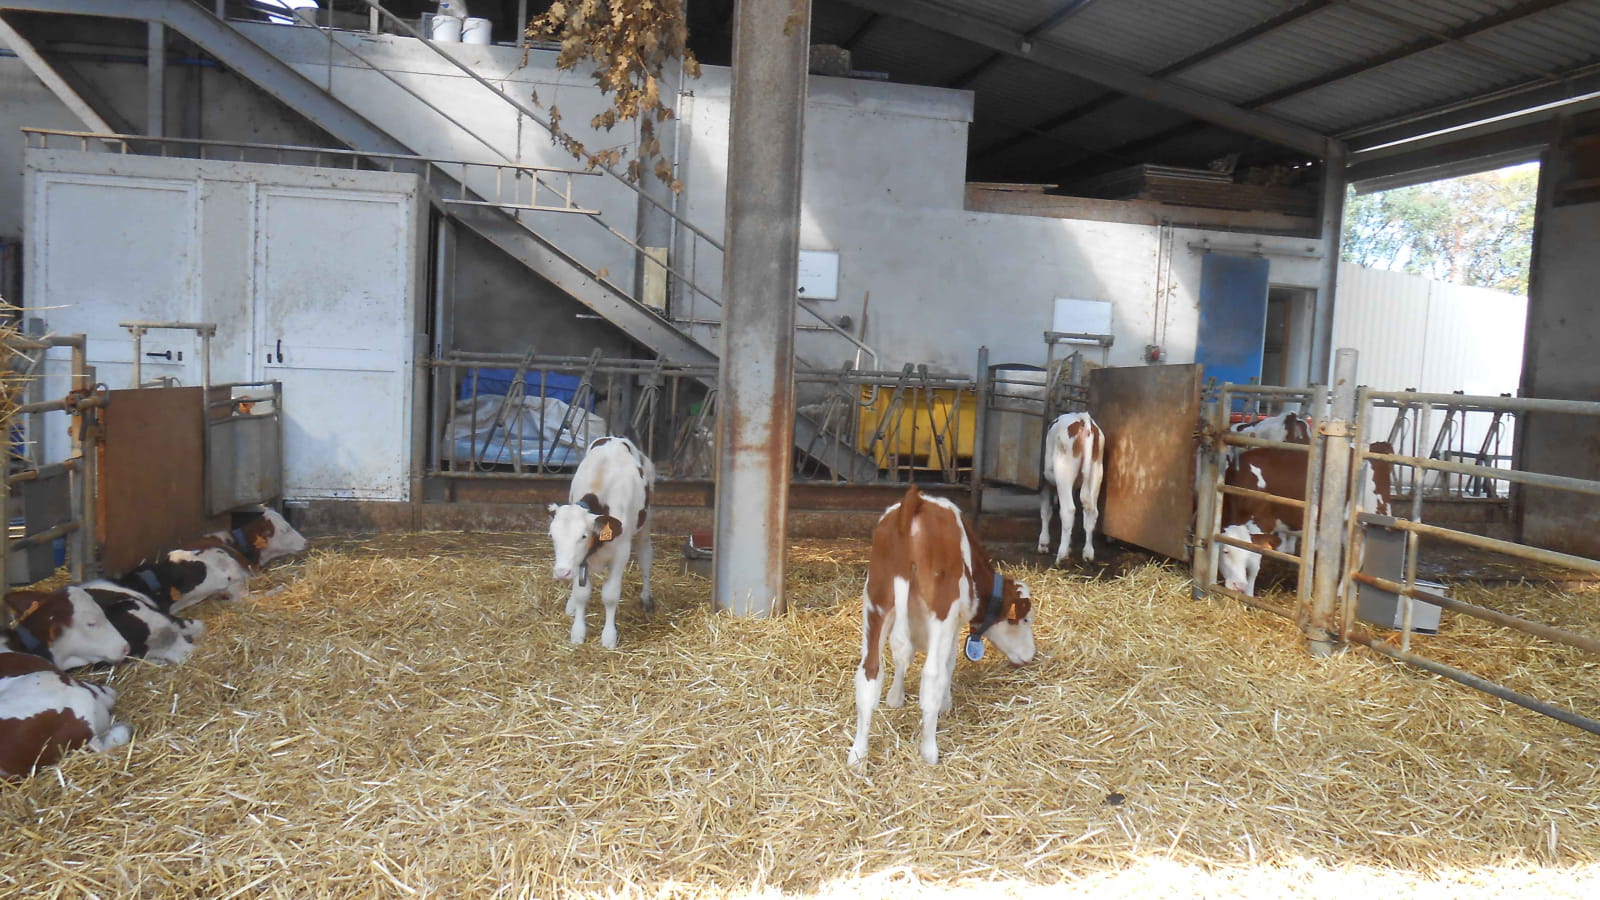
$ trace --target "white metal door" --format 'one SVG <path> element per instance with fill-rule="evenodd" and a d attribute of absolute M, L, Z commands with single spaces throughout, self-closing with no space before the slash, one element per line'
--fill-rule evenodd
<path fill-rule="evenodd" d="M 410 447 L 412 286 L 413 211 L 407 194 L 260 187 L 255 202 L 253 295 L 256 374 L 283 382 L 286 414 L 284 440 L 285 496 L 296 498 L 408 499 Z"/>
<path fill-rule="evenodd" d="M 133 340 L 128 331 L 117 324 L 124 321 L 193 321 L 199 309 L 198 238 L 200 217 L 194 180 L 41 172 L 34 183 L 29 289 L 30 314 L 42 317 L 49 332 L 87 335 L 87 361 L 97 369 L 97 380 L 114 389 L 132 387 Z M 190 332 L 158 331 L 144 336 L 141 379 L 170 378 L 183 385 L 198 385 L 201 369 L 197 336 Z M 67 390 L 67 350 L 53 350 L 42 389 L 46 397 L 62 396 Z M 64 414 L 52 414 L 45 430 L 45 458 L 60 459 L 67 450 Z"/>

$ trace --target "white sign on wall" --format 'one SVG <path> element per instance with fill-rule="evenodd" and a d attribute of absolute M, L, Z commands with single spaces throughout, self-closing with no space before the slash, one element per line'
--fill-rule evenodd
<path fill-rule="evenodd" d="M 801 299 L 830 300 L 838 298 L 839 263 L 839 251 L 809 250 L 800 250 L 797 277 L 797 294 Z"/>
<path fill-rule="evenodd" d="M 1054 312 L 1051 331 L 1062 333 L 1106 335 L 1112 334 L 1112 303 L 1108 301 L 1065 298 L 1056 298 L 1054 302 Z"/>

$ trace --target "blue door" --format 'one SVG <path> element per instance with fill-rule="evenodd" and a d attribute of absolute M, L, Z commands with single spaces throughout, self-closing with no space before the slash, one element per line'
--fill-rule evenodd
<path fill-rule="evenodd" d="M 1203 366 L 1203 378 L 1245 385 L 1261 375 L 1268 295 L 1269 259 L 1208 254 L 1203 257 L 1196 361 Z"/>

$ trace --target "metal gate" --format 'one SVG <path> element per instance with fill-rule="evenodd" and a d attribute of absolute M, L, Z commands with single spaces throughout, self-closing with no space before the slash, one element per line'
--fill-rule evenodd
<path fill-rule="evenodd" d="M 1201 366 L 1195 364 L 1098 369 L 1090 373 L 1088 410 L 1106 435 L 1105 468 L 1105 493 L 1100 524 L 1103 535 L 1181 560 L 1190 560 L 1189 527 L 1194 498 L 1194 431 L 1199 418 Z"/>
<path fill-rule="evenodd" d="M 1418 409 L 1421 432 L 1436 408 L 1496 413 L 1561 415 L 1589 422 L 1600 421 L 1600 403 L 1556 400 L 1372 391 L 1355 385 L 1355 351 L 1338 351 L 1329 413 L 1323 416 L 1324 388 L 1316 387 L 1306 396 L 1315 425 L 1308 453 L 1304 532 L 1298 557 L 1240 543 L 1218 533 L 1221 494 L 1262 495 L 1257 491 L 1222 485 L 1219 469 L 1228 447 L 1287 446 L 1233 433 L 1226 427 L 1229 396 L 1280 393 L 1287 389 L 1224 385 L 1219 398 L 1208 401 L 1201 458 L 1202 484 L 1210 487 L 1198 496 L 1196 546 L 1203 548 L 1194 565 L 1194 594 L 1231 597 L 1297 621 L 1314 653 L 1329 653 L 1335 646 L 1355 644 L 1599 735 L 1600 720 L 1512 687 L 1495 680 L 1441 660 L 1461 655 L 1445 641 L 1448 619 L 1435 635 L 1420 623 L 1437 623 L 1440 612 L 1476 619 L 1541 639 L 1550 646 L 1547 665 L 1569 671 L 1571 649 L 1600 657 L 1600 639 L 1589 626 L 1538 620 L 1529 614 L 1464 601 L 1417 577 L 1423 539 L 1564 568 L 1591 578 L 1600 575 L 1600 560 L 1478 535 L 1423 522 L 1423 492 L 1430 474 L 1506 482 L 1523 490 L 1558 491 L 1580 503 L 1600 495 L 1600 481 L 1484 464 L 1407 454 L 1369 441 L 1386 436 L 1367 432 L 1375 408 Z M 1216 583 L 1218 551 L 1225 543 L 1300 565 L 1300 588 L 1292 607 L 1244 595 Z M 1366 507 L 1365 491 L 1351 486 L 1368 484 L 1374 462 L 1395 466 L 1412 493 L 1386 515 Z M 1378 553 L 1378 544 L 1404 543 L 1399 553 Z M 1388 532 L 1369 552 L 1369 530 Z M 1366 603 L 1385 598 L 1380 617 Z M 1536 688 L 1539 678 L 1523 675 Z"/>

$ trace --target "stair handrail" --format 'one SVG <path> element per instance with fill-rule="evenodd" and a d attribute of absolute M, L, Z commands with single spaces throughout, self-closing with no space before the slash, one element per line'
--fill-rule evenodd
<path fill-rule="evenodd" d="M 441 58 L 502 99 L 550 133 L 555 133 L 547 118 L 540 115 L 537 110 L 504 91 L 447 52 L 435 42 L 427 39 L 407 22 L 385 8 L 379 0 L 364 0 L 367 6 L 376 11 L 405 34 L 418 40 Z M 723 243 L 696 225 L 609 165 L 598 163 L 595 167 L 620 182 L 638 196 L 668 215 L 673 221 L 688 229 L 720 251 L 725 252 Z"/>

